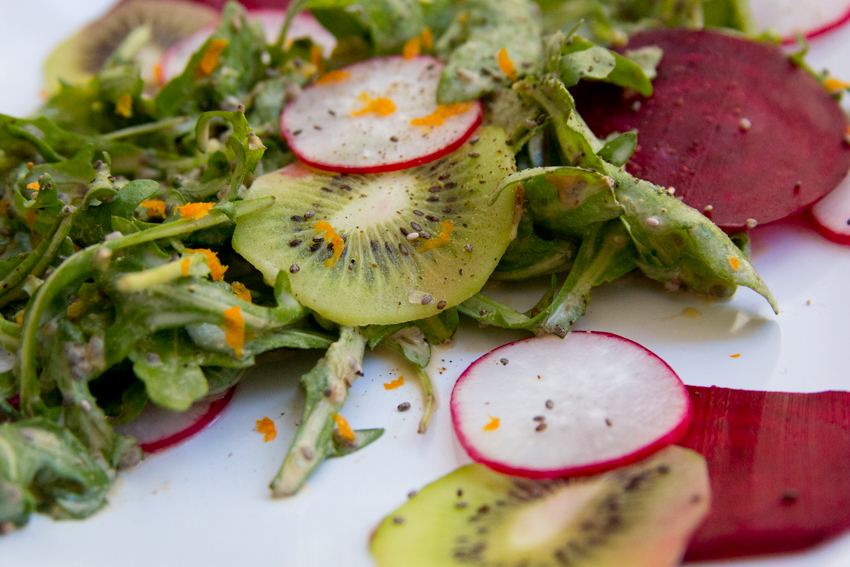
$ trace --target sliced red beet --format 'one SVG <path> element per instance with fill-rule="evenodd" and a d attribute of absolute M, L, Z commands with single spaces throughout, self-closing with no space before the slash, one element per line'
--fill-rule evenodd
<path fill-rule="evenodd" d="M 705 212 L 718 225 L 727 228 L 744 228 L 754 220 L 763 225 L 801 211 L 835 188 L 850 169 L 850 148 L 845 141 L 847 120 L 839 106 L 809 73 L 791 63 L 779 47 L 714 32 L 663 28 L 638 34 L 629 39 L 629 50 L 656 44 L 664 50 L 652 97 L 633 96 L 611 85 L 585 82 L 573 89 L 579 111 L 596 135 L 605 136 L 613 132 L 638 131 L 638 147 L 627 167 L 631 173 L 663 186 L 673 187 L 688 205 Z"/>
<path fill-rule="evenodd" d="M 195 435 L 213 423 L 229 403 L 235 391 L 235 386 L 220 397 L 196 403 L 184 412 L 176 412 L 163 409 L 149 403 L 143 412 L 134 420 L 127 424 L 116 428 L 120 434 L 135 437 L 141 449 L 147 453 L 155 453 L 180 443 Z"/>
<path fill-rule="evenodd" d="M 693 537 L 686 558 L 692 561 L 804 550 L 850 528 L 850 392 L 826 392 L 810 394 L 763 392 L 689 386 L 694 412 L 690 431 L 679 444 L 697 451 L 707 459 L 713 499 L 709 515 Z"/>

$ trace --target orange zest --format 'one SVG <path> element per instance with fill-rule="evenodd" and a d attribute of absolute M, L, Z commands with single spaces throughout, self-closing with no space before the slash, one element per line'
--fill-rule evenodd
<path fill-rule="evenodd" d="M 257 431 L 264 435 L 264 442 L 266 443 L 271 441 L 275 439 L 276 435 L 276 428 L 274 423 L 269 417 L 265 417 L 260 420 L 257 420 L 256 423 Z"/>
<path fill-rule="evenodd" d="M 729 262 L 730 267 L 733 271 L 737 271 L 739 269 L 740 265 L 739 259 L 733 256 L 728 256 L 727 258 L 728 264 Z"/>
<path fill-rule="evenodd" d="M 353 431 L 345 418 L 339 414 L 333 414 L 332 417 L 338 429 L 340 435 L 344 438 L 350 441 L 355 441 L 355 436 Z"/>
<path fill-rule="evenodd" d="M 440 126 L 444 124 L 445 120 L 456 115 L 463 113 L 473 108 L 473 102 L 462 102 L 448 105 L 439 105 L 437 110 L 426 116 L 418 118 L 411 119 L 410 124 L 414 126 Z"/>
<path fill-rule="evenodd" d="M 16 314 L 15 319 L 18 325 L 22 325 L 25 312 L 23 309 Z"/>
<path fill-rule="evenodd" d="M 148 217 L 158 216 L 164 218 L 165 216 L 165 202 L 161 200 L 146 200 L 140 203 L 141 206 L 146 208 Z"/>
<path fill-rule="evenodd" d="M 186 254 L 191 254 L 200 253 L 204 254 L 206 263 L 210 270 L 212 279 L 216 281 L 221 281 L 228 267 L 221 264 L 216 252 L 214 252 L 208 249 L 185 249 L 182 251 Z"/>
<path fill-rule="evenodd" d="M 238 305 L 227 309 L 224 313 L 224 325 L 226 344 L 235 350 L 237 357 L 242 357 L 243 351 L 245 332 L 245 324 L 244 319 L 241 314 L 241 309 Z"/>
<path fill-rule="evenodd" d="M 421 49 L 421 41 L 419 37 L 414 37 L 405 43 L 404 48 L 403 46 L 402 54 L 405 59 L 412 59 L 420 55 Z"/>
<path fill-rule="evenodd" d="M 153 73 L 152 73 L 157 84 L 162 85 L 165 83 L 165 79 L 163 71 L 161 64 L 158 63 L 153 66 Z"/>
<path fill-rule="evenodd" d="M 497 56 L 499 67 L 512 82 L 517 80 L 516 70 L 512 61 L 508 55 L 507 48 L 502 48 L 499 52 Z"/>
<path fill-rule="evenodd" d="M 192 220 L 196 220 L 205 217 L 213 207 L 215 203 L 191 203 L 181 206 L 175 207 L 175 210 L 184 218 Z"/>
<path fill-rule="evenodd" d="M 324 263 L 325 267 L 334 267 L 337 263 L 342 254 L 344 246 L 344 242 L 341 237 L 334 230 L 330 224 L 325 221 L 319 221 L 314 227 L 315 230 L 325 233 L 325 239 L 333 245 L 333 256 L 325 260 Z"/>
<path fill-rule="evenodd" d="M 188 277 L 190 274 L 190 270 L 191 262 L 190 258 L 185 258 L 182 260 L 181 267 L 181 272 L 183 277 Z"/>
<path fill-rule="evenodd" d="M 500 419 L 492 416 L 488 415 L 490 422 L 483 427 L 483 431 L 491 431 L 495 430 L 499 427 L 500 423 Z"/>
<path fill-rule="evenodd" d="M 836 92 L 850 87 L 850 83 L 843 82 L 835 78 L 828 78 L 823 83 L 824 88 L 830 92 Z"/>
<path fill-rule="evenodd" d="M 450 241 L 450 236 L 453 230 L 453 222 L 449 220 L 440 222 L 440 233 L 436 236 L 425 241 L 422 245 L 417 248 L 418 251 L 422 252 L 442 245 Z"/>
<path fill-rule="evenodd" d="M 404 375 L 398 377 L 398 379 L 390 381 L 389 383 L 383 383 L 385 390 L 391 390 L 395 389 L 404 385 Z"/>
<path fill-rule="evenodd" d="M 241 300 L 250 303 L 252 302 L 252 297 L 250 291 L 242 284 L 238 282 L 234 282 L 230 285 L 235 296 Z"/>
<path fill-rule="evenodd" d="M 739 353 L 735 353 L 737 354 L 730 355 L 730 358 L 740 358 L 741 356 L 741 354 Z"/>
<path fill-rule="evenodd" d="M 396 108 L 395 104 L 391 99 L 382 97 L 372 98 L 367 92 L 363 92 L 358 95 L 357 99 L 364 107 L 358 110 L 352 109 L 350 112 L 351 116 L 359 116 L 371 113 L 387 116 L 395 112 Z"/>
<path fill-rule="evenodd" d="M 340 82 L 348 78 L 352 74 L 348 71 L 340 70 L 334 70 L 320 76 L 315 82 L 318 84 L 327 84 L 333 82 Z"/>
<path fill-rule="evenodd" d="M 429 50 L 433 49 L 433 37 L 431 29 L 427 26 L 420 35 L 422 48 Z"/>
<path fill-rule="evenodd" d="M 208 77 L 214 71 L 218 64 L 220 58 L 228 44 L 227 39 L 213 39 L 209 44 L 195 70 L 195 73 L 198 78 Z"/>
<path fill-rule="evenodd" d="M 130 118 L 133 113 L 133 104 L 132 97 L 128 94 L 124 94 L 119 97 L 115 104 L 115 113 L 125 118 Z"/>
<path fill-rule="evenodd" d="M 40 190 L 40 184 L 37 182 L 34 182 L 27 184 L 26 188 L 31 190 L 38 191 Z"/>

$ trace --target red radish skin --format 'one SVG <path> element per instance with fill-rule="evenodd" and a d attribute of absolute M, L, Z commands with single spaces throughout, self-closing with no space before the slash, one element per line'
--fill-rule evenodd
<path fill-rule="evenodd" d="M 524 339 L 499 347 L 475 361 L 459 378 L 452 393 L 451 412 L 454 428 L 460 442 L 472 459 L 502 473 L 535 479 L 593 475 L 637 462 L 680 440 L 687 432 L 691 419 L 691 409 L 687 390 L 673 370 L 662 360 L 639 344 L 614 334 L 588 331 L 572 333 L 565 339 L 554 337 Z M 498 418 L 497 428 L 486 431 L 487 419 Z M 593 398 L 603 391 L 604 400 Z"/>
<path fill-rule="evenodd" d="M 436 90 L 443 64 L 432 57 L 422 56 L 406 59 L 400 56 L 388 56 L 364 61 L 333 72 L 328 80 L 320 79 L 305 89 L 285 107 L 281 120 L 281 133 L 292 151 L 302 162 L 317 169 L 343 173 L 379 173 L 397 171 L 428 163 L 451 153 L 463 145 L 481 123 L 483 112 L 479 101 L 470 102 L 465 110 L 448 116 L 441 124 L 434 126 L 418 126 L 411 124 L 411 120 L 424 118 L 440 111 L 436 102 Z M 378 100 L 392 102 L 385 112 L 363 112 L 367 107 Z"/>
<path fill-rule="evenodd" d="M 850 148 L 845 141 L 847 120 L 839 106 L 809 73 L 791 63 L 779 47 L 709 31 L 666 29 L 640 33 L 630 39 L 628 49 L 657 45 L 665 51 L 651 97 L 631 96 L 610 85 L 585 82 L 573 89 L 579 111 L 596 135 L 605 136 L 615 131 L 638 130 L 638 147 L 627 167 L 631 173 L 663 186 L 672 187 L 685 203 L 707 214 L 717 225 L 734 230 L 753 226 L 753 221 L 762 225 L 800 212 L 838 186 L 850 167 Z"/>
<path fill-rule="evenodd" d="M 198 415 L 188 415 L 188 412 L 193 412 L 193 407 L 185 412 L 168 412 L 161 410 L 148 415 L 142 414 L 135 420 L 126 425 L 118 427 L 119 433 L 136 437 L 140 447 L 145 453 L 157 453 L 187 440 L 212 424 L 221 414 L 230 402 L 235 391 L 234 386 L 222 396 L 209 402 L 199 402 L 207 405 L 206 410 Z M 169 422 L 163 423 L 161 418 L 164 413 Z"/>
<path fill-rule="evenodd" d="M 695 411 L 691 429 L 679 445 L 696 450 L 707 459 L 713 499 L 710 513 L 691 541 L 686 560 L 705 560 L 798 551 L 810 548 L 850 528 L 850 411 L 850 392 L 824 392 L 811 394 L 764 392 L 688 386 Z"/>
<path fill-rule="evenodd" d="M 783 44 L 790 45 L 797 43 L 796 34 L 802 34 L 807 39 L 814 39 L 837 29 L 841 27 L 850 21 L 850 0 L 819 0 L 815 2 L 802 2 L 798 0 L 748 0 L 757 26 L 761 30 L 771 30 L 783 37 Z"/>
<path fill-rule="evenodd" d="M 844 245 L 850 245 L 850 178 L 846 178 L 838 187 L 811 208 L 811 216 L 818 232 L 826 238 L 836 243 Z"/>

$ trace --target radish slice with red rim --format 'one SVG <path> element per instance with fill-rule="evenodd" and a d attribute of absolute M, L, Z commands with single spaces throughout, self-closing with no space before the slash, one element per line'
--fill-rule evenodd
<path fill-rule="evenodd" d="M 451 405 L 453 424 L 460 441 L 472 459 L 500 472 L 531 478 L 551 478 L 594 474 L 636 462 L 679 440 L 687 431 L 691 418 L 691 404 L 687 390 L 676 374 L 664 361 L 637 343 L 613 334 L 600 332 L 573 332 L 565 339 L 554 337 L 525 339 L 500 347 L 478 359 L 460 377 L 453 390 Z"/>
<path fill-rule="evenodd" d="M 187 410 L 183 412 L 177 412 L 161 408 L 152 403 L 148 403 L 138 417 L 128 423 L 115 428 L 118 433 L 135 438 L 144 452 L 149 453 L 158 452 L 184 441 L 198 433 L 213 423 L 220 415 L 232 398 L 235 387 L 229 390 L 219 397 L 195 403 Z"/>
<path fill-rule="evenodd" d="M 850 177 L 848 177 L 835 189 L 812 207 L 811 214 L 818 232 L 828 239 L 839 244 L 850 245 Z"/>
<path fill-rule="evenodd" d="M 840 27 L 850 21 L 850 0 L 819 0 L 815 2 L 805 2 L 798 0 L 750 0 L 750 7 L 758 28 L 766 30 L 770 29 L 781 35 L 784 43 L 795 43 L 795 34 L 802 34 L 809 40 L 827 33 Z"/>
<path fill-rule="evenodd" d="M 164 54 L 160 65 L 161 69 L 161 80 L 163 84 L 182 74 L 191 58 L 204 44 L 215 31 L 216 27 L 209 27 L 199 31 L 170 47 Z M 336 38 L 310 14 L 306 12 L 300 12 L 293 20 L 288 31 L 287 40 L 295 40 L 303 38 L 308 38 L 321 48 L 324 57 L 329 57 L 336 45 Z M 285 18 L 285 12 L 278 10 L 257 10 L 248 12 L 247 16 L 249 20 L 259 22 L 264 30 L 267 42 L 271 44 L 277 41 Z"/>
<path fill-rule="evenodd" d="M 433 58 L 421 56 L 408 59 L 400 56 L 388 56 L 368 60 L 325 74 L 304 90 L 285 108 L 281 121 L 282 135 L 294 153 L 306 164 L 324 170 L 353 173 L 375 173 L 401 170 L 433 161 L 459 148 L 479 125 L 482 118 L 481 102 L 473 101 L 443 106 L 436 103 L 437 87 L 444 64 Z"/>

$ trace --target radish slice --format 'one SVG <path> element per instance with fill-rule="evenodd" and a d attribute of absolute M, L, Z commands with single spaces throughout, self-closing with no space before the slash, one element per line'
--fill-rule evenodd
<path fill-rule="evenodd" d="M 840 27 L 850 21 L 850 0 L 819 0 L 815 2 L 805 2 L 798 0 L 750 0 L 750 6 L 758 28 L 773 30 L 784 38 L 783 43 L 795 43 L 795 34 L 802 33 L 808 40 L 827 33 Z"/>
<path fill-rule="evenodd" d="M 833 191 L 812 207 L 811 212 L 818 232 L 828 239 L 839 244 L 850 245 L 850 177 L 848 177 Z"/>
<path fill-rule="evenodd" d="M 305 89 L 285 108 L 281 121 L 282 135 L 294 153 L 305 163 L 316 168 L 340 172 L 359 173 L 373 173 L 395 171 L 430 162 L 459 148 L 479 125 L 482 118 L 482 107 L 479 101 L 442 106 L 436 103 L 436 90 L 444 65 L 434 58 L 423 56 L 407 59 L 397 55 L 372 59 L 330 72 Z"/>
<path fill-rule="evenodd" d="M 554 337 L 525 339 L 500 347 L 478 359 L 462 374 L 454 388 L 451 400 L 451 412 L 456 434 L 472 459 L 500 472 L 537 479 L 594 474 L 639 461 L 682 438 L 689 427 L 692 411 L 688 392 L 674 371 L 660 358 L 635 342 L 613 334 L 598 332 L 573 332 L 565 339 Z"/>
<path fill-rule="evenodd" d="M 213 423 L 229 403 L 236 387 L 230 389 L 220 397 L 196 403 L 184 412 L 178 412 L 167 410 L 153 404 L 149 403 L 138 417 L 129 423 L 115 428 L 120 434 L 134 437 L 143 451 L 147 453 L 155 453 L 182 442 L 196 434 Z"/>
<path fill-rule="evenodd" d="M 163 56 L 161 64 L 161 80 L 163 84 L 182 74 L 193 54 L 197 52 L 214 32 L 216 27 L 208 27 L 197 32 L 184 40 L 177 43 L 168 49 Z M 305 12 L 301 12 L 292 21 L 287 38 L 291 41 L 303 38 L 308 38 L 321 48 L 324 57 L 329 57 L 336 45 L 336 38 L 311 15 Z M 267 42 L 271 44 L 277 42 L 285 17 L 285 12 L 277 10 L 257 10 L 248 12 L 247 17 L 253 21 L 259 21 L 265 33 Z"/>

